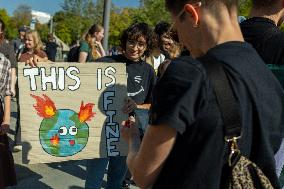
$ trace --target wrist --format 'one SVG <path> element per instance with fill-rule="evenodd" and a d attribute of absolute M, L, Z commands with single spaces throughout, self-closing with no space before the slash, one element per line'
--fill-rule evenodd
<path fill-rule="evenodd" d="M 4 121 L 0 124 L 3 125 L 5 124 L 10 125 L 10 120 L 8 121 Z"/>

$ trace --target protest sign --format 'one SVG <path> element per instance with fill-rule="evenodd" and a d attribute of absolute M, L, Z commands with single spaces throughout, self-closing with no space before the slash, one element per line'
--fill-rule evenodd
<path fill-rule="evenodd" d="M 43 163 L 56 162 L 114 156 L 121 156 L 126 155 L 126 144 L 120 136 L 120 132 L 121 122 L 128 117 L 122 113 L 122 109 L 127 93 L 126 65 L 122 63 L 90 63 L 86 64 L 72 63 L 43 63 L 38 65 L 38 67 L 30 67 L 20 63 L 18 67 L 19 99 L 21 132 L 23 145 L 23 162 L 32 164 L 37 163 Z"/>

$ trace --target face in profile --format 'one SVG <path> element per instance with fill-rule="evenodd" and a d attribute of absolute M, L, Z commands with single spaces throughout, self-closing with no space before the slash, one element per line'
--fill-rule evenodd
<path fill-rule="evenodd" d="M 147 47 L 147 45 L 146 40 L 144 36 L 141 36 L 136 39 L 128 39 L 126 43 L 126 46 L 125 55 L 129 60 L 134 61 L 136 62 L 140 60 L 144 53 Z"/>
<path fill-rule="evenodd" d="M 25 37 L 25 47 L 28 49 L 33 49 L 35 47 L 35 43 L 32 35 L 31 34 L 27 34 Z"/>
<path fill-rule="evenodd" d="M 97 32 L 96 31 L 94 35 L 96 40 L 96 41 L 101 42 L 104 37 L 104 29 L 100 30 L 102 31 Z"/>

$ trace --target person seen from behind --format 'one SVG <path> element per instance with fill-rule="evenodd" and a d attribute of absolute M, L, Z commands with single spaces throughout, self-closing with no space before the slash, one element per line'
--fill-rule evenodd
<path fill-rule="evenodd" d="M 284 33 L 280 29 L 281 24 L 283 23 L 284 17 L 284 0 L 253 0 L 252 7 L 251 12 L 250 10 L 249 18 L 244 21 L 240 24 L 244 38 L 248 42 L 252 44 L 259 54 L 263 59 L 266 64 L 284 65 Z"/>
<path fill-rule="evenodd" d="M 46 45 L 45 51 L 47 55 L 48 59 L 49 60 L 53 62 L 55 62 L 56 55 L 57 51 L 57 49 L 59 46 L 55 41 L 55 39 L 52 33 L 48 34 Z"/>
<path fill-rule="evenodd" d="M 154 90 L 151 110 L 150 123 L 140 144 L 139 132 L 134 119 L 130 127 L 123 127 L 121 132 L 122 136 L 129 145 L 129 150 L 127 158 L 127 164 L 137 185 L 142 188 L 165 189 L 183 189 L 187 188 L 202 189 L 214 189 L 225 188 L 232 177 L 228 170 L 229 150 L 225 139 L 223 119 L 211 81 L 203 64 L 204 58 L 209 58 L 208 65 L 215 60 L 219 62 L 223 68 L 237 103 L 237 107 L 240 117 L 242 132 L 241 138 L 237 142 L 242 155 L 253 161 L 263 172 L 274 188 L 279 189 L 280 185 L 275 170 L 274 151 L 278 150 L 283 136 L 284 114 L 284 93 L 279 82 L 270 71 L 252 46 L 244 41 L 237 19 L 238 11 L 238 1 L 216 0 L 166 0 L 166 6 L 171 14 L 174 26 L 177 30 L 180 42 L 191 52 L 191 57 L 179 57 L 173 60 L 162 77 L 157 83 Z"/>
<path fill-rule="evenodd" d="M 252 8 L 250 12 L 249 18 L 241 23 L 241 27 L 245 40 L 253 45 L 266 64 L 269 64 L 269 66 L 281 83 L 284 88 L 284 32 L 280 30 L 280 27 L 283 22 L 284 18 L 284 0 L 276 0 L 272 1 L 268 0 L 253 0 L 252 3 L 253 3 Z M 284 138 L 283 138 L 281 147 L 275 155 L 277 175 L 279 176 L 280 180 L 281 186 L 284 187 Z"/>
<path fill-rule="evenodd" d="M 88 31 L 84 38 L 85 39 L 80 42 L 79 57 L 79 63 L 93 62 L 97 59 L 105 56 L 105 52 L 102 46 L 102 43 L 101 43 L 104 36 L 104 28 L 101 26 L 97 24 L 94 24 Z"/>

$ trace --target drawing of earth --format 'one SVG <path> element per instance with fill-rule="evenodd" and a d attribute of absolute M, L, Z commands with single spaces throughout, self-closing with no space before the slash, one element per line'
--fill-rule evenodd
<path fill-rule="evenodd" d="M 56 114 L 51 118 L 46 118 L 42 120 L 40 127 L 40 142 L 44 151 L 51 155 L 58 157 L 63 157 L 72 156 L 83 150 L 86 145 L 88 141 L 89 133 L 89 126 L 84 122 L 80 122 L 79 118 L 77 113 L 72 110 L 66 109 L 60 109 L 56 111 Z"/>

